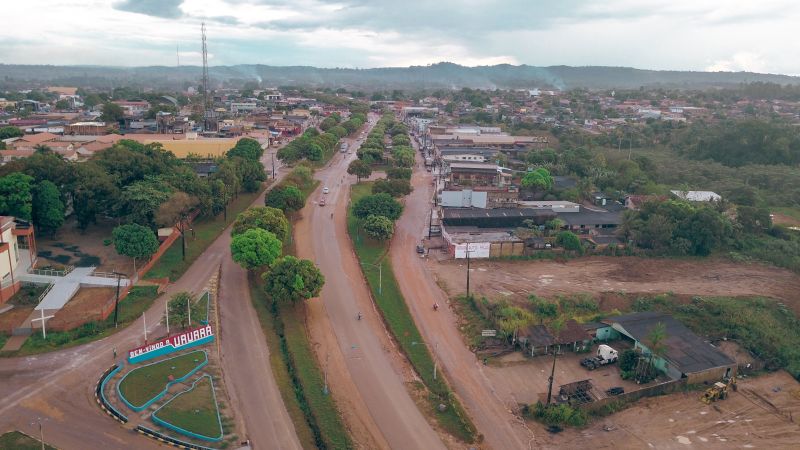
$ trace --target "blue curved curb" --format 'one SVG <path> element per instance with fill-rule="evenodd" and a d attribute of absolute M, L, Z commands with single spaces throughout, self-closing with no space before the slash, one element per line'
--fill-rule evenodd
<path fill-rule="evenodd" d="M 206 374 L 194 381 L 191 387 L 175 395 L 168 401 L 162 405 L 151 414 L 152 421 L 157 424 L 178 433 L 197 439 L 213 442 L 218 442 L 222 440 L 224 434 L 221 421 L 213 380 L 211 376 Z M 219 437 L 212 437 L 200 435 L 181 428 L 167 422 L 157 417 L 157 413 L 171 402 L 183 394 L 189 392 L 194 389 L 201 380 L 207 377 L 211 386 L 212 396 L 213 396 L 220 433 Z"/>
<path fill-rule="evenodd" d="M 203 367 L 208 364 L 208 356 L 205 350 L 201 350 L 206 359 L 200 363 L 193 369 L 183 377 L 168 382 L 165 386 L 164 390 L 159 393 L 143 405 L 138 407 L 131 404 L 121 393 L 120 387 L 125 378 L 133 372 L 140 369 L 174 359 L 184 355 L 177 355 L 173 357 L 154 362 L 130 371 L 122 377 L 116 386 L 117 394 L 121 401 L 129 408 L 136 412 L 142 411 L 163 397 L 168 391 L 173 384 L 180 383 L 184 381 L 192 376 Z"/>

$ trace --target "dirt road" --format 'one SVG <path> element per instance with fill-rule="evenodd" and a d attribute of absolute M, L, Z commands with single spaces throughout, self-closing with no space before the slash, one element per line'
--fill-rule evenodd
<path fill-rule="evenodd" d="M 445 448 L 438 436 L 420 412 L 405 387 L 403 369 L 395 357 L 397 350 L 392 347 L 378 313 L 374 308 L 369 293 L 347 236 L 345 217 L 349 186 L 355 179 L 346 174 L 347 164 L 356 157 L 352 154 L 337 154 L 330 165 L 316 174 L 322 185 L 330 188 L 325 208 L 318 206 L 317 201 L 322 194 L 320 188 L 311 196 L 294 231 L 299 256 L 314 260 L 325 276 L 326 282 L 321 294 L 321 302 L 312 300 L 309 324 L 312 336 L 317 343 L 332 342 L 336 344 L 318 350 L 339 363 L 329 367 L 331 389 L 337 398 L 345 398 L 353 409 L 345 412 L 347 423 L 355 421 L 362 430 L 371 434 L 371 439 L 380 446 L 395 449 L 430 449 Z M 347 373 L 333 373 L 332 370 L 339 370 L 346 367 Z M 359 311 L 364 315 L 361 320 L 356 319 Z M 334 334 L 323 337 L 326 330 Z M 320 315 L 320 305 L 325 311 Z"/>
<path fill-rule="evenodd" d="M 524 449 L 533 447 L 534 433 L 512 411 L 517 402 L 512 393 L 493 386 L 483 372 L 482 365 L 464 344 L 457 326 L 457 319 L 448 308 L 440 308 L 436 313 L 431 309 L 434 302 L 445 305 L 447 296 L 439 289 L 424 263 L 415 252 L 415 247 L 426 233 L 433 191 L 431 183 L 432 174 L 416 169 L 412 178 L 414 190 L 406 199 L 404 214 L 397 223 L 390 253 L 392 264 L 406 302 L 426 342 L 435 352 L 446 373 L 448 379 L 484 438 L 485 445 L 494 449 Z"/>
<path fill-rule="evenodd" d="M 0 359 L 0 430 L 17 429 L 38 436 L 37 418 L 42 418 L 45 441 L 62 449 L 137 449 L 164 448 L 159 443 L 122 426 L 105 414 L 94 401 L 94 387 L 97 379 L 112 363 L 112 349 L 117 347 L 121 360 L 126 350 L 143 344 L 143 324 L 141 318 L 126 329 L 104 339 L 77 347 L 37 356 Z M 265 339 L 254 317 L 248 291 L 235 267 L 225 265 L 220 283 L 221 337 L 225 348 L 223 362 L 236 416 L 234 420 L 244 421 L 247 436 L 252 440 L 255 448 L 300 448 L 269 367 Z M 165 334 L 160 323 L 167 298 L 179 291 L 199 291 L 229 255 L 230 229 L 229 227 L 198 259 L 177 282 L 171 285 L 146 313 L 149 337 Z M 253 204 L 263 204 L 262 196 Z"/>
<path fill-rule="evenodd" d="M 747 265 L 716 259 L 697 260 L 655 259 L 627 257 L 586 257 L 562 263 L 553 261 L 490 261 L 472 259 L 471 264 L 471 282 L 475 293 L 492 299 L 507 298 L 525 299 L 530 294 L 547 297 L 559 294 L 616 292 L 656 294 L 670 292 L 677 294 L 715 296 L 766 296 L 784 300 L 800 313 L 800 276 L 787 270 L 755 264 Z M 451 296 L 463 293 L 465 268 L 463 261 L 430 261 L 428 265 Z"/>

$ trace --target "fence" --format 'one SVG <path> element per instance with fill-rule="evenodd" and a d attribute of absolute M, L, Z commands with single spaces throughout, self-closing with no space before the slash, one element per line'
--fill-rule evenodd
<path fill-rule="evenodd" d="M 619 395 L 606 397 L 593 402 L 585 403 L 580 405 L 581 408 L 588 412 L 596 411 L 612 404 L 624 404 L 633 402 L 642 398 L 669 394 L 683 389 L 687 384 L 685 379 L 679 379 L 669 381 Z"/>
<path fill-rule="evenodd" d="M 96 401 L 101 407 L 105 411 L 116 420 L 122 423 L 128 423 L 128 418 L 116 410 L 107 400 L 105 396 L 105 388 L 107 381 L 119 372 L 122 367 L 115 364 L 104 373 L 96 385 L 95 394 Z"/>
<path fill-rule="evenodd" d="M 203 450 L 215 450 L 211 448 L 183 441 L 170 437 L 159 432 L 143 426 L 139 425 L 134 429 L 138 432 L 152 438 L 173 446 L 186 449 Z"/>
<path fill-rule="evenodd" d="M 70 273 L 75 268 L 74 264 L 69 266 L 65 266 L 64 270 L 46 269 L 41 269 L 29 268 L 27 273 L 31 274 L 49 276 L 54 276 L 63 277 Z"/>

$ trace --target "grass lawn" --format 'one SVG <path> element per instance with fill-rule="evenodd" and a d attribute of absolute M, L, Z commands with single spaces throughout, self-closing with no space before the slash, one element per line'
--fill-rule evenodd
<path fill-rule="evenodd" d="M 163 254 L 161 258 L 145 275 L 145 279 L 169 278 L 173 282 L 177 280 L 220 234 L 229 225 L 233 222 L 238 214 L 249 207 L 258 196 L 266 189 L 263 188 L 253 193 L 243 193 L 229 203 L 226 222 L 223 214 L 213 217 L 204 217 L 197 220 L 194 224 L 195 237 L 191 237 L 191 232 L 187 232 L 186 243 L 186 260 L 182 259 L 181 239 L 176 240 L 170 248 Z"/>
<path fill-rule="evenodd" d="M 382 294 L 379 296 L 379 274 L 376 268 L 369 266 L 363 266 L 363 270 L 376 302 L 389 328 L 430 392 L 429 400 L 430 408 L 429 413 L 434 415 L 441 426 L 454 436 L 465 442 L 474 442 L 476 435 L 475 428 L 441 376 L 433 379 L 434 361 L 413 320 L 395 278 L 387 255 L 389 243 L 372 240 L 364 235 L 360 228 L 358 219 L 348 212 L 348 230 L 353 241 L 356 254 L 361 262 L 381 266 L 383 270 Z M 371 183 L 365 182 L 352 187 L 350 204 L 355 204 L 360 198 L 371 194 Z M 440 412 L 436 407 L 440 402 L 449 405 L 445 412 Z"/>
<path fill-rule="evenodd" d="M 154 414 L 154 416 L 170 424 L 195 434 L 215 439 L 221 438 L 223 433 L 212 383 L 210 376 L 203 376 L 194 383 L 191 389 L 178 394 Z"/>
<path fill-rule="evenodd" d="M 780 207 L 778 208 L 769 208 L 774 212 L 776 212 L 800 221 L 800 208 L 790 207 Z"/>
<path fill-rule="evenodd" d="M 75 329 L 63 332 L 48 332 L 46 341 L 40 333 L 34 332 L 26 341 L 18 352 L 8 352 L 2 356 L 21 356 L 35 354 L 75 346 L 96 340 L 112 334 L 118 330 L 122 330 L 129 324 L 140 317 L 142 313 L 150 307 L 158 295 L 156 286 L 134 286 L 128 296 L 119 303 L 119 328 L 114 328 L 114 316 L 113 311 L 106 320 L 98 322 L 89 322 Z"/>
<path fill-rule="evenodd" d="M 206 354 L 202 351 L 193 351 L 170 359 L 134 369 L 124 378 L 119 387 L 122 394 L 129 403 L 136 407 L 141 407 L 165 389 L 168 382 L 184 377 L 207 359 Z"/>
<path fill-rule="evenodd" d="M 200 297 L 195 301 L 194 306 L 192 310 L 194 314 L 192 318 L 192 322 L 197 321 L 202 324 L 203 323 L 208 323 L 209 319 L 208 316 L 209 310 L 210 294 L 207 292 Z"/>
<path fill-rule="evenodd" d="M 0 450 L 39 450 L 43 447 L 40 441 L 18 431 L 11 431 L 13 432 L 8 432 L 0 436 Z M 49 445 L 45 444 L 44 448 L 48 450 L 56 450 L 56 448 Z"/>
<path fill-rule="evenodd" d="M 5 344 L 8 339 L 8 338 L 9 337 L 4 334 L 0 333 L 0 348 L 2 348 Z"/>

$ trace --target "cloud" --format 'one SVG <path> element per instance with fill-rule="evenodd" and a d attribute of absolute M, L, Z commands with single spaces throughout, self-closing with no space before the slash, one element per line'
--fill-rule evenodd
<path fill-rule="evenodd" d="M 114 4 L 114 8 L 121 11 L 131 12 L 150 16 L 171 19 L 181 18 L 184 14 L 180 7 L 184 0 L 125 0 L 121 2 Z"/>
<path fill-rule="evenodd" d="M 4 22 L 0 34 L 0 61 L 7 63 L 49 64 L 174 65 L 176 43 L 182 52 L 200 51 L 200 22 L 206 22 L 209 51 L 215 53 L 214 65 L 258 63 L 274 65 L 311 65 L 323 67 L 366 67 L 420 65 L 446 61 L 467 65 L 510 63 L 537 65 L 608 65 L 671 70 L 754 70 L 800 75 L 800 61 L 786 56 L 800 53 L 800 40 L 792 38 L 800 21 L 800 3 L 795 0 L 647 0 L 603 0 L 563 0 L 547 2 L 522 0 L 76 0 L 28 0 L 4 4 L 4 15 L 16 19 Z M 195 54 L 186 54 L 180 63 L 195 61 Z M 31 35 L 28 24 L 37 23 L 37 33 Z"/>
<path fill-rule="evenodd" d="M 711 65 L 706 67 L 706 71 L 715 72 L 733 72 L 740 71 L 762 73 L 767 71 L 767 65 L 762 56 L 758 54 L 749 52 L 740 52 L 735 54 L 731 58 L 716 61 Z"/>

